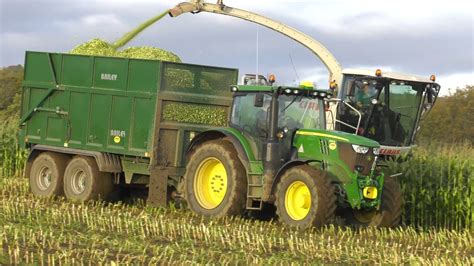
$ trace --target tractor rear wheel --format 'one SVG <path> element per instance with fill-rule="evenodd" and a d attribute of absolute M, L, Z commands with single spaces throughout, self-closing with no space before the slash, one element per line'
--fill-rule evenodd
<path fill-rule="evenodd" d="M 107 199 L 114 186 L 112 177 L 110 173 L 100 172 L 94 158 L 78 156 L 72 159 L 67 166 L 64 176 L 64 191 L 67 198 L 74 201 L 82 201 L 102 199 Z"/>
<path fill-rule="evenodd" d="M 43 152 L 34 160 L 29 174 L 29 180 L 30 188 L 32 192 L 35 196 L 44 197 L 50 197 L 55 195 L 59 196 L 64 194 L 63 189 L 63 178 L 68 158 L 67 156 L 61 154 L 50 152 Z"/>
<path fill-rule="evenodd" d="M 244 213 L 246 200 L 247 182 L 246 172 L 233 146 L 230 142 L 223 140 L 217 140 L 204 143 L 198 147 L 190 157 L 189 161 L 186 168 L 185 181 L 185 197 L 189 207 L 193 212 L 208 216 L 217 216 L 240 215 Z"/>
<path fill-rule="evenodd" d="M 304 229 L 314 226 L 321 226 L 328 223 L 333 217 L 336 207 L 336 197 L 333 186 L 324 171 L 316 169 L 308 165 L 302 165 L 291 168 L 284 173 L 277 187 L 276 194 L 276 199 L 275 203 L 277 211 L 276 211 L 280 221 L 286 224 Z"/>
<path fill-rule="evenodd" d="M 368 211 L 364 210 L 347 210 L 345 213 L 346 223 L 358 227 L 374 226 L 379 227 L 395 227 L 400 223 L 402 208 L 402 192 L 398 181 L 394 178 L 389 177 L 385 179 L 381 199 L 381 205 L 379 210 L 372 210 Z"/>

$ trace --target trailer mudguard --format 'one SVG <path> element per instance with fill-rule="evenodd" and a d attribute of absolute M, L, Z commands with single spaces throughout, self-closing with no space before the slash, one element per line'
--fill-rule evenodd
<path fill-rule="evenodd" d="M 92 157 L 96 160 L 98 167 L 101 172 L 118 173 L 122 172 L 122 169 L 120 157 L 118 155 L 107 153 L 102 152 L 90 151 L 68 148 L 58 147 L 43 145 L 36 145 L 31 148 L 31 150 L 25 166 L 25 175 L 29 174 L 30 169 L 31 165 L 34 160 L 41 152 L 45 151 L 49 151 L 54 152 L 71 155 L 79 155 Z"/>

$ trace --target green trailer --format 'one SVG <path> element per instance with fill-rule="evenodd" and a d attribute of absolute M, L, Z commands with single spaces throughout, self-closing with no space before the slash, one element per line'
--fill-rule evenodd
<path fill-rule="evenodd" d="M 32 163 L 41 155 L 45 162 L 53 161 L 51 155 L 62 165 L 58 166 L 63 172 L 72 159 L 94 158 L 99 171 L 118 183 L 122 177 L 125 184 L 148 184 L 150 177 L 159 180 L 152 174 L 169 176 L 170 180 L 163 179 L 154 185 L 161 188 L 168 185 L 176 189 L 176 182 L 171 182 L 184 174 L 183 154 L 191 139 L 200 132 L 213 128 L 227 125 L 227 118 L 232 99 L 228 87 L 238 81 L 238 69 L 223 68 L 149 60 L 103 57 L 37 52 L 26 52 L 20 137 L 24 146 L 31 150 L 25 173 L 29 176 L 32 170 L 38 175 L 52 175 L 45 169 L 36 169 Z M 41 195 L 61 194 L 61 184 L 48 184 L 54 180 L 38 177 L 32 183 L 32 190 Z M 79 174 L 71 181 L 78 193 L 84 189 L 84 177 Z M 167 193 L 151 193 L 154 197 L 152 201 L 163 204 Z M 104 188 L 103 194 L 110 190 L 110 182 Z M 89 197 L 100 197 L 99 192 Z"/>
<path fill-rule="evenodd" d="M 274 78 L 266 85 L 236 85 L 239 71 L 232 69 L 148 60 L 27 52 L 26 56 L 20 137 L 25 146 L 31 150 L 25 173 L 29 177 L 31 190 L 37 196 L 65 195 L 68 199 L 81 201 L 106 197 L 116 185 L 127 186 L 141 185 L 148 187 L 148 204 L 164 206 L 169 198 L 180 197 L 185 199 L 189 208 L 196 213 L 208 216 L 243 215 L 248 211 L 261 211 L 265 205 L 274 205 L 279 219 L 287 224 L 304 228 L 323 225 L 331 221 L 336 212 L 342 214 L 348 223 L 360 226 L 393 226 L 399 223 L 401 210 L 401 189 L 394 177 L 385 176 L 378 163 L 380 144 L 359 135 L 326 129 L 326 115 L 329 111 L 328 102 L 333 100 L 330 90 L 319 90 L 307 85 L 293 87 L 273 85 Z"/>

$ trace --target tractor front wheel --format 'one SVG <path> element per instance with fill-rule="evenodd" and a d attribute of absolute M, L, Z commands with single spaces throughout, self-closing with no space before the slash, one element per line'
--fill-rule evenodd
<path fill-rule="evenodd" d="M 349 210 L 345 211 L 346 224 L 358 227 L 376 226 L 377 227 L 395 227 L 400 223 L 402 208 L 402 192 L 398 181 L 394 178 L 389 177 L 385 179 L 381 199 L 381 205 L 379 210 Z"/>
<path fill-rule="evenodd" d="M 275 203 L 279 220 L 286 224 L 304 229 L 314 226 L 321 226 L 328 223 L 333 217 L 336 207 L 336 196 L 334 192 L 334 188 L 329 179 L 324 171 L 315 169 L 307 165 L 302 165 L 291 168 L 284 173 L 277 187 L 276 194 L 276 199 Z"/>
<path fill-rule="evenodd" d="M 205 143 L 197 148 L 190 158 L 186 168 L 185 181 L 185 195 L 189 208 L 196 213 L 208 216 L 216 216 L 239 215 L 243 214 L 245 208 L 247 185 L 246 171 L 241 163 L 233 146 L 230 142 L 223 140 L 217 140 Z"/>

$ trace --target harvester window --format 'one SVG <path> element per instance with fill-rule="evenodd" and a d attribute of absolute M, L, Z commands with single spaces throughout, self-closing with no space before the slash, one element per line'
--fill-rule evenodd
<path fill-rule="evenodd" d="M 416 90 L 410 85 L 406 85 L 390 84 L 390 91 L 389 110 L 388 117 L 392 133 L 392 139 L 403 143 L 407 142 L 417 117 L 418 108 L 422 94 L 421 90 Z"/>

